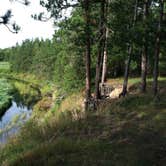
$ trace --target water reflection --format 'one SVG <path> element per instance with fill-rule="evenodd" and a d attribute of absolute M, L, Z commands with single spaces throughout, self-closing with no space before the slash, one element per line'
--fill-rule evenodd
<path fill-rule="evenodd" d="M 19 86 L 15 86 L 15 83 L 14 86 L 15 88 L 12 95 L 12 97 L 13 95 L 12 104 L 9 109 L 7 109 L 5 113 L 1 116 L 0 117 L 0 145 L 6 142 L 9 138 L 10 137 L 18 132 L 21 126 L 30 118 L 32 111 L 32 109 L 34 105 L 41 97 L 36 90 L 25 84 L 19 84 Z"/>
<path fill-rule="evenodd" d="M 0 144 L 3 143 L 5 143 L 8 139 L 10 137 L 16 133 L 22 125 L 23 124 L 28 120 L 31 115 L 32 111 L 32 109 L 22 104 L 18 104 L 14 101 L 12 101 L 12 105 L 11 106 L 5 113 L 1 118 L 0 121 Z"/>
<path fill-rule="evenodd" d="M 31 89 L 29 89 L 29 93 L 28 94 L 26 93 L 19 93 L 21 92 L 17 89 L 16 89 L 13 95 L 13 99 L 17 104 L 18 107 L 25 107 L 25 106 L 29 109 L 31 109 L 33 106 L 40 98 L 38 95 L 38 94 L 35 90 Z"/>

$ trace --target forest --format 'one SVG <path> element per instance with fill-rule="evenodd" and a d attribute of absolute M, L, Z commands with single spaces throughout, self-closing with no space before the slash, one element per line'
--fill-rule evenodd
<path fill-rule="evenodd" d="M 52 39 L 27 39 L 9 48 L 0 49 L 0 166 L 34 166 L 38 165 L 45 166 L 99 166 L 164 166 L 166 162 L 166 52 L 166 5 L 165 0 L 54 0 L 41 0 L 40 5 L 47 10 L 47 14 L 43 12 L 31 15 L 32 19 L 43 22 L 53 19 L 55 29 Z M 10 24 L 12 13 L 9 9 L 6 14 L 0 16 L 0 26 L 7 26 L 10 33 L 19 33 L 20 27 L 16 23 Z M 14 1 L 26 6 L 34 3 L 26 0 Z M 68 16 L 64 16 L 64 11 L 72 11 Z"/>

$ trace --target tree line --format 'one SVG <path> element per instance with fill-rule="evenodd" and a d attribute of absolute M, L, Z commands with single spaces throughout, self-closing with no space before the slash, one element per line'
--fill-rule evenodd
<path fill-rule="evenodd" d="M 20 45 L 0 52 L 5 52 L 11 63 L 14 71 L 20 71 L 31 72 L 53 80 L 58 84 L 62 86 L 67 90 L 76 89 L 83 86 L 85 80 L 86 104 L 92 99 L 92 91 L 94 91 L 94 98 L 97 102 L 101 97 L 99 86 L 100 82 L 104 84 L 108 77 L 115 77 L 124 76 L 123 88 L 120 96 L 125 96 L 127 92 L 128 82 L 129 76 L 140 76 L 141 84 L 140 91 L 145 94 L 147 87 L 147 76 L 153 76 L 153 93 L 156 97 L 158 93 L 158 75 L 166 75 L 165 69 L 166 49 L 165 35 L 166 15 L 165 10 L 166 6 L 163 0 L 131 0 L 127 1 L 121 0 L 83 0 L 73 1 L 49 0 L 46 2 L 41 0 L 41 6 L 46 7 L 50 14 L 48 18 L 55 17 L 55 25 L 59 27 L 55 32 L 52 40 L 46 40 L 46 41 L 37 39 L 32 41 L 28 40 L 25 41 Z M 67 18 L 63 18 L 62 15 L 63 11 L 69 8 L 72 8 L 71 16 Z M 38 18 L 36 14 L 35 18 L 41 20 L 45 19 L 44 13 L 40 13 Z"/>

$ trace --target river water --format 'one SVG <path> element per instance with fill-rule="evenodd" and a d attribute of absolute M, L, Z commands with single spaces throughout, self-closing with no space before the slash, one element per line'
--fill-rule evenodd
<path fill-rule="evenodd" d="M 32 111 L 32 109 L 22 104 L 18 104 L 14 101 L 12 101 L 12 105 L 11 106 L 0 119 L 0 144 L 4 144 L 10 137 L 17 133 L 22 125 L 30 118 Z"/>

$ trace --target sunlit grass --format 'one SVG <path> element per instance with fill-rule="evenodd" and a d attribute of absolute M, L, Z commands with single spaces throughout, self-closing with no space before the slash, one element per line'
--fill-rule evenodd
<path fill-rule="evenodd" d="M 108 83 L 112 85 L 118 85 L 116 84 L 122 85 L 123 83 L 123 79 L 125 78 L 122 77 L 120 78 L 116 78 L 108 79 L 107 82 Z M 129 78 L 128 83 L 129 81 L 129 85 L 133 85 L 134 84 L 142 82 L 141 81 L 141 79 L 137 77 L 133 78 Z M 161 81 L 166 81 L 166 77 L 159 77 L 158 80 Z M 153 80 L 153 78 L 152 77 L 148 77 L 147 80 L 147 82 L 152 82 Z"/>
<path fill-rule="evenodd" d="M 82 93 L 76 93 L 67 97 L 61 101 L 59 107 L 54 111 L 37 111 L 35 116 L 30 119 L 22 129 L 20 135 L 10 141 L 0 153 L 0 165 L 5 166 L 27 166 L 32 165 L 48 166 L 79 165 L 83 166 L 90 165 L 94 166 L 98 165 L 105 166 L 109 165 L 118 166 L 133 166 L 164 165 L 164 151 L 166 134 L 165 130 L 166 122 L 166 101 L 165 103 L 166 94 L 163 92 L 159 94 L 163 97 L 157 101 L 153 100 L 153 96 L 149 93 L 145 94 L 129 94 L 125 98 L 110 100 L 106 101 L 99 110 L 85 116 L 80 116 L 80 118 L 74 118 L 72 114 L 75 110 L 81 110 L 83 99 Z M 165 87 L 165 78 L 161 78 L 160 85 L 163 90 Z M 138 79 L 133 79 L 132 81 L 138 85 Z M 160 154 L 159 158 L 156 154 Z"/>

